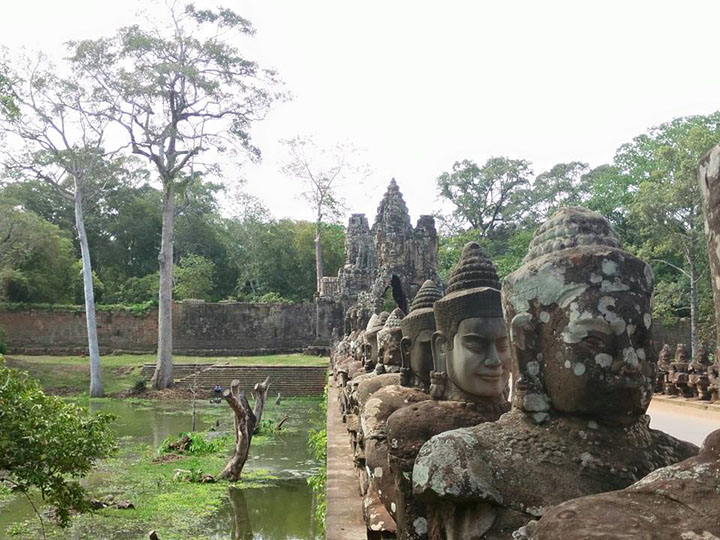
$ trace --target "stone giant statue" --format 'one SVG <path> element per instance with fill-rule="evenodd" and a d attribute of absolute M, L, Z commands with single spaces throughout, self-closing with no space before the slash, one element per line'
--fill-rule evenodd
<path fill-rule="evenodd" d="M 399 539 L 423 539 L 428 537 L 427 510 L 412 494 L 411 476 L 416 455 L 423 444 L 434 435 L 453 429 L 497 420 L 509 407 L 506 394 L 510 365 L 509 345 L 500 302 L 500 285 L 495 268 L 476 243 L 469 243 L 464 248 L 459 261 L 449 280 L 447 294 L 434 303 L 435 330 L 430 337 L 434 371 L 428 379 L 425 375 L 429 327 L 418 321 L 416 338 L 405 345 L 409 354 L 405 364 L 418 366 L 418 374 L 413 376 L 419 385 L 428 386 L 433 399 L 402 408 L 390 415 L 387 424 L 389 463 L 395 485 L 396 509 L 395 514 Z"/>
<path fill-rule="evenodd" d="M 387 357 L 392 350 L 394 354 L 402 352 L 402 371 L 394 384 L 378 387 L 377 383 L 388 373 L 362 382 L 358 391 L 361 408 L 361 424 L 364 442 L 365 464 L 370 486 L 364 501 L 365 517 L 368 529 L 376 531 L 395 532 L 396 495 L 395 484 L 388 463 L 387 418 L 397 410 L 431 398 L 427 392 L 432 364 L 430 338 L 436 327 L 432 307 L 434 302 L 442 296 L 441 291 L 432 281 L 427 280 L 421 287 L 413 302 L 408 316 L 399 321 L 399 335 L 394 327 L 385 334 L 380 333 L 378 338 L 384 351 L 383 364 L 394 366 L 396 362 Z M 383 505 L 384 509 L 379 508 L 378 502 Z M 393 343 L 388 347 L 389 339 Z"/>
<path fill-rule="evenodd" d="M 626 487 L 654 470 L 697 454 L 697 447 L 650 428 L 646 412 L 654 386 L 656 361 L 651 344 L 653 275 L 649 266 L 621 248 L 619 239 L 603 217 L 584 208 L 561 208 L 536 232 L 523 265 L 505 279 L 503 286 L 503 310 L 510 326 L 514 384 L 513 409 L 498 420 L 437 435 L 421 447 L 412 474 L 414 493 L 429 505 L 428 527 L 432 539 L 511 539 L 513 532 L 544 514 L 549 507 L 577 497 Z"/>

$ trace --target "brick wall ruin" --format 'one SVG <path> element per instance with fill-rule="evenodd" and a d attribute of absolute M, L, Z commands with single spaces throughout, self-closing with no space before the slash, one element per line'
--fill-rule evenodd
<path fill-rule="evenodd" d="M 177 303 L 173 307 L 174 352 L 178 354 L 209 355 L 268 354 L 301 351 L 307 347 L 329 345 L 333 328 L 333 321 L 339 317 L 331 311 L 337 306 L 318 305 L 318 313 L 314 304 L 260 304 L 238 303 L 231 304 Z M 0 324 L 7 332 L 9 352 L 17 354 L 87 354 L 87 339 L 84 313 L 80 310 L 57 309 L 49 310 L 30 309 L 9 311 L 0 309 Z M 105 354 L 113 352 L 150 353 L 156 351 L 157 335 L 157 309 L 153 309 L 142 315 L 134 315 L 125 310 L 97 312 L 97 325 L 101 352 Z M 316 323 L 320 321 L 320 335 L 316 338 Z M 342 330 L 337 327 L 336 334 Z"/>

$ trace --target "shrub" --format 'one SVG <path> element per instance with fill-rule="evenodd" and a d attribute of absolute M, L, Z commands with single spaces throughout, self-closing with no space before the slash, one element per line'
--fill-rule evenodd
<path fill-rule="evenodd" d="M 86 411 L 73 404 L 65 403 L 60 398 L 44 395 L 36 381 L 30 379 L 26 373 L 6 368 L 0 356 L 0 470 L 7 471 L 6 479 L 14 489 L 26 494 L 34 488 L 39 490 L 43 499 L 57 508 L 58 523 L 62 526 L 69 524 L 70 510 L 83 512 L 91 509 L 84 490 L 78 480 L 88 473 L 96 460 L 109 456 L 116 447 L 108 425 L 113 419 L 113 415 L 101 414 L 89 416 Z"/>
<path fill-rule="evenodd" d="M 216 453 L 224 450 L 227 443 L 230 439 L 228 435 L 221 436 L 208 440 L 204 434 L 199 432 L 192 432 L 188 433 L 181 433 L 175 437 L 168 437 L 160 444 L 159 451 L 162 453 L 178 453 L 199 456 Z"/>
<path fill-rule="evenodd" d="M 7 333 L 4 327 L 0 326 L 0 355 L 6 354 L 7 350 Z"/>

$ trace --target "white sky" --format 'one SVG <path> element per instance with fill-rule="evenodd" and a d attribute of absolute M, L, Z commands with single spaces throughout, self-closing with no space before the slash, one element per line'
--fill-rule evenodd
<path fill-rule="evenodd" d="M 225 0 L 224 4 L 250 19 L 258 30 L 253 47 L 254 58 L 278 70 L 294 100 L 275 106 L 266 119 L 253 128 L 253 137 L 263 152 L 263 164 L 244 168 L 248 191 L 261 197 L 276 217 L 312 218 L 308 209 L 297 199 L 298 185 L 278 172 L 284 155 L 279 140 L 306 133 L 328 143 L 348 139 L 364 151 L 364 158 L 374 172 L 363 188 L 348 189 L 350 210 L 365 212 L 372 223 L 378 202 L 391 176 L 397 179 L 414 220 L 439 208 L 433 180 L 457 160 L 469 158 L 481 163 L 493 154 L 531 160 L 537 174 L 562 161 L 581 160 L 594 166 L 610 161 L 617 147 L 652 126 L 682 115 L 708 114 L 720 108 L 720 71 L 717 66 L 720 1 L 451 1 Z M 0 0 L 0 42 L 12 48 L 23 46 L 61 55 L 64 40 L 110 35 L 119 25 L 132 23 L 141 0 Z"/>

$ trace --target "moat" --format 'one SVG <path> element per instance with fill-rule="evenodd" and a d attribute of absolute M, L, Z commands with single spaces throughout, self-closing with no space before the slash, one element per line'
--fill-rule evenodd
<path fill-rule="evenodd" d="M 158 450 L 164 439 L 191 430 L 191 407 L 185 402 L 103 399 L 89 402 L 91 413 L 106 412 L 117 415 L 113 427 L 118 439 L 118 451 L 114 457 L 99 463 L 83 482 L 92 496 L 100 499 L 112 494 L 116 500 L 129 500 L 136 508 L 127 510 L 108 509 L 74 518 L 70 527 L 64 530 L 48 522 L 46 510 L 38 496 L 34 500 L 43 515 L 47 538 L 60 539 L 146 539 L 150 530 L 156 530 L 161 539 L 214 539 L 314 540 L 324 537 L 321 526 L 314 518 L 315 499 L 307 479 L 320 468 L 307 447 L 308 430 L 325 421 L 320 398 L 289 398 L 276 405 L 272 400 L 265 416 L 272 421 L 288 416 L 280 432 L 255 437 L 242 482 L 232 487 L 227 483 L 199 484 L 174 481 L 173 476 L 178 469 L 218 473 L 226 459 L 224 454 L 197 457 L 191 456 L 168 462 L 158 462 L 162 455 Z M 37 518 L 27 500 L 18 496 L 0 494 L 0 540 L 42 538 Z M 196 431 L 215 429 L 218 436 L 232 425 L 232 416 L 226 403 L 211 404 L 205 401 L 198 404 Z"/>

